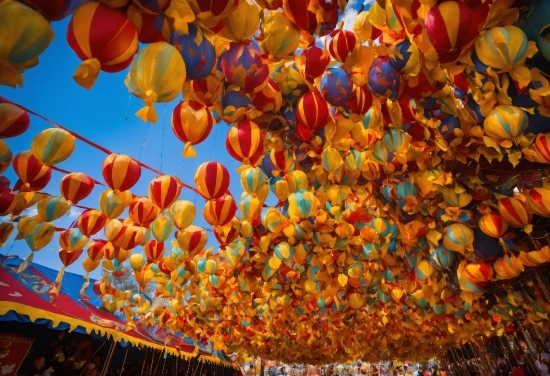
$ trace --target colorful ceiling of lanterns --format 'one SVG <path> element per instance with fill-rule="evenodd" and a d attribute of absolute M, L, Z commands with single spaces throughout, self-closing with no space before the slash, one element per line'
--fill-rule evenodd
<path fill-rule="evenodd" d="M 158 118 L 154 104 L 184 98 L 172 111 L 172 132 L 183 144 L 183 158 L 197 157 L 206 160 L 196 171 L 192 187 L 176 176 L 160 175 L 150 182 L 148 196 L 136 197 L 130 192 L 147 166 L 126 155 L 111 154 L 102 162 L 103 182 L 95 181 L 83 172 L 66 173 L 58 191 L 43 192 L 56 165 L 68 158 L 83 139 L 69 130 L 51 127 L 36 135 L 29 150 L 13 156 L 8 144 L 29 127 L 29 113 L 7 100 L 0 105 L 0 149 L 2 172 L 11 165 L 19 178 L 18 182 L 1 181 L 0 213 L 7 216 L 0 227 L 3 242 L 12 234 L 30 248 L 27 262 L 59 232 L 60 258 L 65 267 L 78 260 L 89 273 L 100 266 L 116 274 L 129 264 L 140 286 L 154 280 L 160 305 L 138 294 L 117 290 L 104 281 L 94 286 L 111 312 L 123 312 L 129 325 L 157 325 L 198 340 L 209 337 L 216 349 L 238 351 L 291 362 L 325 363 L 353 359 L 430 358 L 479 335 L 500 335 L 514 322 L 514 307 L 522 305 L 526 324 L 547 322 L 548 304 L 534 286 L 534 295 L 484 299 L 484 288 L 494 281 L 513 279 L 528 269 L 550 261 L 550 248 L 532 237 L 541 234 L 550 216 L 550 190 L 546 164 L 550 162 L 550 75 L 549 2 L 542 0 L 379 0 L 371 4 L 331 0 L 64 0 L 0 0 L 0 84 L 21 86 L 25 70 L 33 68 L 53 37 L 50 23 L 70 16 L 66 41 L 82 62 L 72 76 L 78 84 L 91 91 L 99 75 L 127 70 L 126 87 L 145 104 L 135 115 L 154 124 Z M 242 166 L 235 172 L 198 154 L 193 146 L 202 142 L 218 127 L 228 152 Z M 94 189 L 103 189 L 97 207 L 84 210 L 72 228 L 58 229 L 54 223 Z M 179 199 L 182 188 L 196 190 L 205 199 L 204 204 Z M 228 192 L 230 179 L 240 179 L 243 194 L 233 196 Z M 349 10 L 358 13 L 353 25 L 341 23 Z M 192 224 L 201 215 L 211 227 L 203 229 Z M 205 249 L 209 238 L 217 241 L 219 248 Z M 25 209 L 35 206 L 37 215 L 25 215 Z M 278 203 L 268 207 L 268 196 Z"/>

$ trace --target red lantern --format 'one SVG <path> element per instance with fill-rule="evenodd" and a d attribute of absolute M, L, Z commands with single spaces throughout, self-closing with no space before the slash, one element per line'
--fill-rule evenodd
<path fill-rule="evenodd" d="M 182 184 L 180 180 L 176 177 L 168 175 L 164 175 L 153 179 L 149 185 L 149 196 L 153 204 L 160 209 L 163 210 L 167 208 L 178 199 L 181 191 Z"/>
<path fill-rule="evenodd" d="M 76 224 L 82 234 L 88 237 L 90 237 L 99 232 L 106 224 L 107 218 L 101 211 L 93 209 L 85 211 L 81 213 L 77 220 Z"/>
<path fill-rule="evenodd" d="M 138 30 L 138 37 L 139 41 L 146 44 L 165 41 L 166 42 L 170 42 L 170 35 L 171 31 L 168 19 L 164 14 L 155 14 L 149 13 L 143 9 L 139 9 L 133 4 L 128 7 L 127 14 L 128 17 Z"/>
<path fill-rule="evenodd" d="M 161 260 L 164 256 L 165 245 L 163 242 L 159 242 L 155 240 L 154 240 L 147 242 L 144 247 L 145 254 L 147 258 L 148 262 L 157 262 Z"/>
<path fill-rule="evenodd" d="M 230 222 L 233 218 L 237 210 L 237 206 L 234 199 L 231 195 L 227 194 L 217 199 L 207 201 L 207 202 L 203 210 L 203 215 L 205 219 L 210 225 L 215 226 L 222 226 Z"/>
<path fill-rule="evenodd" d="M 15 172 L 19 178 L 14 187 L 14 190 L 20 190 L 24 192 L 38 191 L 44 188 L 49 182 L 51 178 L 51 168 L 41 164 L 33 154 L 29 151 L 23 151 L 14 157 L 12 164 Z"/>
<path fill-rule="evenodd" d="M 199 193 L 206 199 L 215 199 L 224 195 L 228 190 L 230 182 L 230 176 L 228 170 L 221 164 L 217 162 L 205 162 L 199 166 L 195 174 L 194 181 Z"/>
<path fill-rule="evenodd" d="M 303 71 L 304 76 L 311 81 L 316 78 L 322 75 L 326 70 L 330 62 L 330 55 L 326 49 L 324 44 L 321 40 L 316 38 L 316 39 L 312 41 L 308 48 L 304 49 L 301 54 L 305 59 L 305 63 Z"/>
<path fill-rule="evenodd" d="M 142 243 L 148 231 L 145 228 L 131 224 L 132 225 L 124 225 L 112 240 L 113 245 L 118 248 L 125 250 L 130 250 L 134 248 Z"/>
<path fill-rule="evenodd" d="M 124 13 L 97 2 L 90 2 L 82 5 L 75 10 L 67 29 L 67 40 L 69 45 L 83 62 L 76 71 L 73 77 L 78 84 L 88 89 L 92 87 L 101 69 L 106 72 L 119 72 L 129 66 L 138 48 L 138 34 L 136 28 Z"/>
<path fill-rule="evenodd" d="M 172 129 L 174 133 L 185 145 L 182 156 L 193 157 L 197 155 L 192 146 L 202 142 L 210 135 L 214 121 L 209 109 L 198 102 L 192 101 L 186 102 L 180 102 L 174 109 L 172 116 Z"/>
<path fill-rule="evenodd" d="M 69 266 L 73 263 L 79 258 L 83 251 L 83 249 L 80 249 L 75 251 L 69 252 L 63 249 L 60 249 L 58 254 L 61 261 L 65 267 Z"/>
<path fill-rule="evenodd" d="M 331 34 L 332 38 L 329 44 L 329 51 L 332 57 L 336 60 L 343 63 L 355 48 L 357 42 L 357 38 L 353 32 L 346 30 L 336 30 Z"/>
<path fill-rule="evenodd" d="M 329 116 L 327 103 L 323 97 L 317 90 L 313 92 L 309 92 L 303 95 L 298 101 L 296 109 L 296 119 L 297 123 L 301 123 L 314 132 L 321 130 L 328 122 Z"/>
<path fill-rule="evenodd" d="M 159 212 L 158 208 L 153 204 L 149 197 L 135 197 L 129 207 L 129 216 L 132 221 L 136 224 L 141 226 L 148 227 L 151 223 L 157 216 Z"/>
<path fill-rule="evenodd" d="M 94 180 L 86 175 L 82 173 L 69 173 L 62 178 L 60 185 L 60 190 L 63 197 L 70 203 L 77 203 L 87 197 L 92 191 L 94 187 Z"/>
<path fill-rule="evenodd" d="M 550 133 L 545 134 L 543 133 L 538 133 L 533 144 L 535 150 L 539 161 L 545 163 L 550 163 Z"/>
<path fill-rule="evenodd" d="M 137 183 L 141 174 L 141 167 L 138 162 L 126 155 L 110 154 L 104 161 L 102 167 L 102 173 L 105 181 L 110 188 L 114 190 L 124 191 L 129 189 Z"/>
<path fill-rule="evenodd" d="M 50 21 L 57 21 L 61 20 L 67 16 L 73 8 L 71 3 L 82 3 L 84 0 L 26 0 L 22 3 L 25 3 L 42 14 Z"/>
<path fill-rule="evenodd" d="M 17 136 L 25 132 L 29 127 L 30 123 L 30 119 L 28 113 L 20 108 L 10 103 L 0 103 L 0 138 L 9 138 Z"/>
<path fill-rule="evenodd" d="M 425 20 L 425 25 L 426 31 L 431 42 L 438 54 L 441 63 L 451 62 L 457 59 L 465 48 L 467 48 L 474 40 L 478 33 L 478 26 L 483 26 L 482 12 L 474 12 L 468 5 L 461 1 L 446 1 L 438 4 L 431 8 L 427 14 Z"/>
<path fill-rule="evenodd" d="M 11 206 L 12 206 L 15 196 L 12 191 L 8 188 L 2 188 L 0 191 L 0 216 L 3 216 L 9 214 Z"/>
<path fill-rule="evenodd" d="M 95 261 L 100 259 L 102 258 L 104 254 L 104 250 L 107 243 L 106 241 L 102 240 L 94 240 L 88 245 L 87 249 L 87 253 L 89 258 Z"/>
<path fill-rule="evenodd" d="M 182 250 L 188 251 L 191 258 L 193 257 L 201 251 L 202 251 L 208 240 L 206 232 L 202 228 L 192 225 L 185 229 L 179 230 L 176 234 L 178 245 Z"/>
<path fill-rule="evenodd" d="M 319 11 L 319 4 L 318 0 L 283 0 L 283 12 L 286 17 L 300 29 L 308 31 L 312 34 L 315 34 L 319 26 L 318 21 L 317 14 Z"/>
<path fill-rule="evenodd" d="M 314 135 L 314 131 L 304 124 L 300 122 L 296 122 L 296 128 L 295 133 L 297 138 L 302 141 L 307 142 L 313 139 Z"/>
<path fill-rule="evenodd" d="M 366 85 L 360 86 L 355 86 L 349 99 L 347 100 L 346 105 L 351 114 L 359 116 L 361 118 L 353 119 L 351 120 L 359 121 L 368 111 L 372 105 L 373 101 L 372 93 L 368 89 Z"/>
<path fill-rule="evenodd" d="M 263 154 L 263 137 L 260 128 L 253 122 L 246 120 L 240 120 L 235 126 L 231 127 L 227 135 L 226 142 L 226 148 L 230 155 L 237 160 L 246 164 L 254 165 L 259 161 Z"/>

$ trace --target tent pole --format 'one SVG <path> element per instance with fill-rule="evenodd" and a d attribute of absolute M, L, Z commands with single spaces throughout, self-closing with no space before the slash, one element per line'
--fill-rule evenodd
<path fill-rule="evenodd" d="M 122 376 L 123 371 L 125 366 L 125 364 L 127 357 L 129 349 L 129 347 L 127 347 L 123 361 L 119 375 L 120 376 Z"/>
<path fill-rule="evenodd" d="M 108 338 L 107 341 L 102 342 L 98 349 L 95 351 L 85 364 L 80 374 L 80 376 L 82 376 L 85 371 L 85 370 L 91 361 L 103 346 L 104 344 L 108 342 Z"/>

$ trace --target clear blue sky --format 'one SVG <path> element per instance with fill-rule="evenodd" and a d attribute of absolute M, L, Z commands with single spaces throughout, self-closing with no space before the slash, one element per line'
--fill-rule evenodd
<path fill-rule="evenodd" d="M 143 101 L 130 95 L 124 83 L 128 70 L 114 74 L 101 72 L 92 90 L 88 91 L 75 83 L 71 77 L 81 61 L 67 44 L 66 31 L 70 16 L 63 20 L 52 24 L 56 37 L 39 59 L 39 65 L 25 72 L 23 88 L 14 89 L 0 85 L 0 95 L 24 106 L 99 144 L 115 153 L 126 154 L 147 164 L 167 174 L 178 176 L 183 182 L 194 186 L 193 179 L 195 170 L 202 162 L 213 160 L 223 163 L 231 173 L 231 191 L 237 201 L 242 191 L 236 169 L 239 164 L 229 156 L 225 148 L 225 137 L 228 126 L 222 123 L 215 127 L 207 140 L 196 147 L 198 157 L 191 159 L 181 157 L 183 145 L 171 131 L 171 112 L 181 97 L 171 103 L 155 105 L 160 118 L 157 124 L 147 124 L 133 114 L 143 106 Z M 102 182 L 101 165 L 107 155 L 77 140 L 75 152 L 69 159 L 59 164 L 60 168 L 73 172 L 83 172 Z M 24 150 L 29 150 L 32 138 L 42 130 L 52 127 L 49 123 L 31 115 L 31 126 L 25 134 L 6 140 L 14 155 Z M 58 269 L 62 265 L 58 257 L 59 244 L 56 236 L 48 246 L 35 253 L 34 262 Z M 183 189 L 180 198 L 196 202 L 198 214 L 194 224 L 206 228 L 210 227 L 201 216 L 204 200 L 191 191 Z M 24 240 L 14 242 L 15 230 L 11 238 L 0 251 L 25 257 L 30 252 Z M 156 175 L 143 168 L 140 181 L 131 191 L 136 195 L 147 195 L 148 184 Z M 106 187 L 96 185 L 91 195 L 79 203 L 84 206 L 99 208 L 99 195 Z M 63 174 L 53 171 L 51 181 L 43 191 L 59 196 L 59 184 Z M 71 210 L 70 214 L 56 221 L 57 227 L 68 227 L 78 217 L 79 211 Z M 75 273 L 84 274 L 81 262 L 86 253 L 67 270 Z M 5 174 L 13 184 L 17 178 L 11 166 Z M 209 232 L 209 245 L 218 246 L 214 236 Z M 91 275 L 98 278 L 99 268 Z M 102 239 L 103 231 L 96 235 Z"/>

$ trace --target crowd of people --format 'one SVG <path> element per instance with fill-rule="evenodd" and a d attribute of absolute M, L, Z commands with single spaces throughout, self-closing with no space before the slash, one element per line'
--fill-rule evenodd
<path fill-rule="evenodd" d="M 280 365 L 264 364 L 260 365 L 253 363 L 249 363 L 245 364 L 242 371 L 244 376 L 256 376 L 260 375 L 260 369 L 264 376 L 452 376 L 445 367 L 432 366 L 428 367 L 423 367 L 409 363 L 397 365 L 391 362 L 388 363 L 372 364 L 357 361 L 352 365 L 330 365 L 321 367 L 296 365 Z"/>
<path fill-rule="evenodd" d="M 373 376 L 486 376 L 476 365 L 474 360 L 464 362 L 460 367 L 437 362 L 424 366 L 407 362 L 398 364 L 391 362 L 375 364 L 370 364 L 358 361 L 350 365 L 329 365 L 321 367 L 283 364 L 276 365 L 269 362 L 255 363 L 246 363 L 242 370 L 243 376 Z M 535 375 L 528 365 L 523 355 L 519 352 L 506 357 L 501 353 L 496 356 L 492 371 L 493 376 L 549 376 L 550 353 L 541 352 L 535 362 L 536 370 Z"/>

